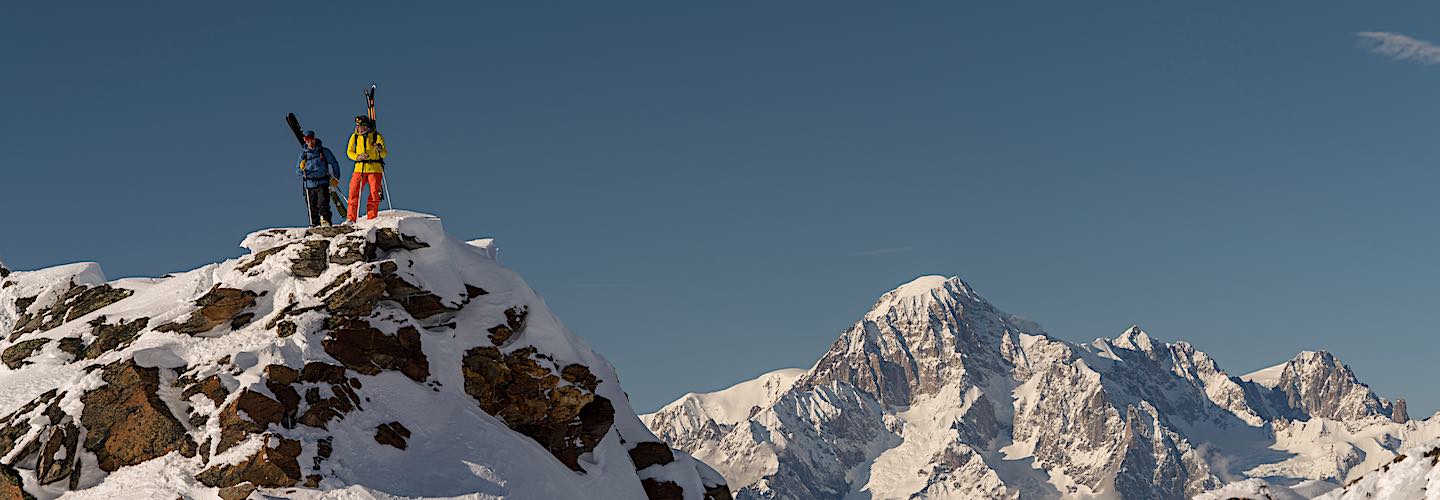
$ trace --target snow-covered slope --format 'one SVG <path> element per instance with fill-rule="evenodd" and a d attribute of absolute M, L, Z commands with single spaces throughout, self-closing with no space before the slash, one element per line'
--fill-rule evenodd
<path fill-rule="evenodd" d="M 97 264 L 81 263 L 33 271 L 3 271 L 0 292 L 0 498 L 242 498 L 256 491 L 288 498 L 396 498 L 400 497 L 688 499 L 730 498 L 722 478 L 708 466 L 659 442 L 632 411 L 612 366 L 560 323 L 520 277 L 496 262 L 493 240 L 467 242 L 448 236 L 435 216 L 389 211 L 378 219 L 353 226 L 316 229 L 274 229 L 253 233 L 243 241 L 249 255 L 160 278 L 107 281 Z"/>
<path fill-rule="evenodd" d="M 736 498 L 1189 498 L 1223 486 L 1222 478 L 1267 477 L 1278 485 L 1322 480 L 1300 489 L 1313 492 L 1343 480 L 1350 471 L 1388 458 L 1402 443 L 1430 435 L 1435 427 L 1423 422 L 1393 423 L 1391 404 L 1357 381 L 1351 371 L 1328 353 L 1306 353 L 1248 380 L 1227 374 L 1214 359 L 1185 342 L 1161 343 L 1136 326 L 1116 336 L 1078 345 L 1049 337 L 1038 325 L 999 310 L 959 279 L 926 275 L 885 294 L 809 370 L 776 383 L 774 373 L 711 395 L 690 394 L 642 419 L 665 441 L 716 467 L 736 490 Z"/>

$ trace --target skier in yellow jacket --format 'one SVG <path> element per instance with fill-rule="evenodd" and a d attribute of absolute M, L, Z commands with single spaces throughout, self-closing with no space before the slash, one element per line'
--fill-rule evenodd
<path fill-rule="evenodd" d="M 357 220 L 362 185 L 368 185 L 369 193 L 366 205 L 366 219 L 375 219 L 379 209 L 379 202 L 382 198 L 384 162 L 388 152 L 382 135 L 373 129 L 373 122 L 366 116 L 362 115 L 355 118 L 355 132 L 350 136 L 347 148 L 347 156 L 356 163 L 349 187 L 348 219 L 352 221 Z"/>

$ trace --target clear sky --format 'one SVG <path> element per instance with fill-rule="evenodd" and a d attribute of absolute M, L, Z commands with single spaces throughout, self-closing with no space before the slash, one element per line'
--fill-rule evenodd
<path fill-rule="evenodd" d="M 522 273 L 566 323 L 615 364 L 637 410 L 651 410 L 689 391 L 713 390 L 776 368 L 809 365 L 884 292 L 921 274 L 961 275 L 1002 309 L 1042 322 L 1057 337 L 1083 342 L 1138 323 L 1159 340 L 1188 339 L 1236 375 L 1284 361 L 1303 349 L 1334 351 L 1385 397 L 1406 397 L 1420 417 L 1440 407 L 1433 385 L 1437 327 L 1440 66 L 1425 64 L 1437 51 L 1379 53 L 1358 32 L 1387 32 L 1440 41 L 1436 2 L 562 2 L 24 2 L 10 2 L 0 20 L 0 149 L 3 153 L 0 258 L 19 270 L 93 259 L 113 278 L 179 271 L 242 254 L 238 241 L 252 229 L 305 223 L 305 209 L 292 167 L 297 148 L 281 117 L 293 111 L 333 147 L 342 146 L 368 83 L 379 83 L 379 124 L 391 146 L 390 185 L 395 206 L 438 214 L 453 235 L 498 238 L 502 261 Z"/>

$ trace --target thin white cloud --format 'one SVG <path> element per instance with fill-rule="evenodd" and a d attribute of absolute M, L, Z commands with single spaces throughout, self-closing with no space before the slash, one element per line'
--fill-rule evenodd
<path fill-rule="evenodd" d="M 1440 47 L 1428 41 L 1413 38 L 1399 33 L 1383 32 L 1356 32 L 1356 36 L 1360 37 L 1362 44 L 1368 46 L 1371 52 L 1396 60 L 1405 61 L 1410 61 L 1425 65 L 1440 64 Z"/>

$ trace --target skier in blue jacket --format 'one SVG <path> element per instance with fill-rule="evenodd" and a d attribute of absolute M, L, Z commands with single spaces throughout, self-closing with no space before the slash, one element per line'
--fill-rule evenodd
<path fill-rule="evenodd" d="M 303 180 L 310 219 L 310 226 L 331 226 L 331 212 L 328 204 L 330 189 L 339 185 L 339 164 L 331 150 L 323 146 L 313 131 L 306 131 L 303 135 L 304 149 L 300 155 L 296 170 Z"/>

